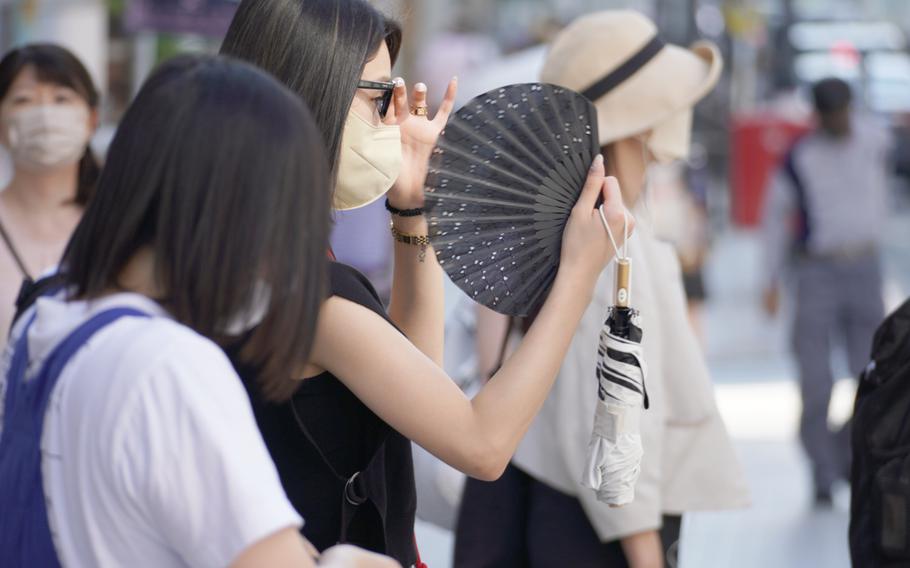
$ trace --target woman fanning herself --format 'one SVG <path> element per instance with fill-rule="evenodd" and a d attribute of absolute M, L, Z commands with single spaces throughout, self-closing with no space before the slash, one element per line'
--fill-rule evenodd
<path fill-rule="evenodd" d="M 595 204 L 602 194 L 614 234 L 621 234 L 625 211 L 616 181 L 605 179 L 603 160 L 596 160 L 566 232 L 559 275 L 538 321 L 512 359 L 473 400 L 467 399 L 438 366 L 442 356 L 443 312 L 442 273 L 426 240 L 427 224 L 422 214 L 424 181 L 429 155 L 452 107 L 455 88 L 453 81 L 435 119 L 426 118 L 426 90 L 418 84 L 410 106 L 403 82 L 388 82 L 401 37 L 399 28 L 361 0 L 243 0 L 221 50 L 265 68 L 293 89 L 313 108 L 329 150 L 336 179 L 334 201 L 336 208 L 362 204 L 387 193 L 395 243 L 395 277 L 388 315 L 370 284 L 352 269 L 336 262 L 331 265 L 330 297 L 322 307 L 314 345 L 306 365 L 298 368 L 299 388 L 289 397 L 265 397 L 253 388 L 254 410 L 291 501 L 307 520 L 302 533 L 319 548 L 347 541 L 389 554 L 408 567 L 417 561 L 413 539 L 415 495 L 410 439 L 455 467 L 478 478 L 494 479 L 500 475 L 551 386 L 574 328 L 591 296 L 595 278 L 613 253 Z M 248 365 L 239 368 L 248 385 L 257 384 L 259 372 Z"/>
<path fill-rule="evenodd" d="M 281 392 L 294 383 L 283 365 L 308 360 L 319 307 L 324 298 L 325 253 L 328 231 L 328 177 L 321 137 L 303 103 L 271 78 L 252 67 L 224 60 L 187 58 L 167 63 L 148 80 L 117 131 L 96 195 L 75 232 L 61 263 L 62 289 L 38 300 L 17 322 L 0 374 L 0 557 L 9 566 L 122 567 L 313 566 L 315 553 L 297 532 L 302 520 L 286 498 L 256 425 L 244 388 L 221 350 L 213 342 L 253 306 L 262 307 L 262 320 L 242 356 L 262 367 L 262 387 L 269 392 Z M 320 564 L 340 566 L 390 566 L 394 562 L 347 546 L 326 551 Z M 271 291 L 267 303 L 255 304 L 262 290 Z"/>
<path fill-rule="evenodd" d="M 67 50 L 52 44 L 32 44 L 10 51 L 0 62 L 0 141 L 11 154 L 14 171 L 12 181 L 0 194 L 0 349 L 5 344 L 18 293 L 24 280 L 31 280 L 58 263 L 64 247 L 94 191 L 100 168 L 87 145 L 97 125 L 98 94 L 88 73 L 80 61 Z"/>

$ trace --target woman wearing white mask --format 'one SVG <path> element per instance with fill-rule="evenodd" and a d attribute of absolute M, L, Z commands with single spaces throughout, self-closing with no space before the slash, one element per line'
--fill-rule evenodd
<path fill-rule="evenodd" d="M 251 390 L 257 420 L 292 503 L 307 521 L 301 532 L 320 549 L 343 541 L 385 553 L 409 567 L 419 562 L 414 543 L 415 491 L 410 439 L 465 473 L 486 479 L 498 478 L 549 389 L 572 332 L 591 294 L 593 282 L 612 253 L 603 224 L 593 207 L 602 193 L 613 234 L 621 234 L 625 210 L 615 180 L 606 181 L 601 160 L 594 161 L 584 193 L 568 225 L 557 281 L 538 321 L 515 356 L 473 400 L 466 398 L 440 367 L 443 344 L 443 274 L 428 243 L 423 188 L 430 154 L 451 110 L 455 93 L 454 79 L 435 118 L 426 117 L 426 89 L 418 84 L 409 103 L 404 82 L 391 80 L 391 69 L 401 42 L 401 30 L 363 0 L 243 0 L 222 47 L 222 53 L 247 60 L 273 73 L 307 102 L 323 132 L 336 180 L 334 199 L 336 210 L 363 205 L 387 195 L 395 247 L 394 281 L 388 314 L 365 278 L 341 263 L 334 263 L 308 366 L 299 370 L 300 383 L 294 391 L 268 397 L 258 390 L 256 369 L 237 367 Z"/>
<path fill-rule="evenodd" d="M 0 141 L 11 156 L 14 170 L 12 181 L 0 194 L 0 347 L 4 345 L 15 308 L 15 302 L 24 280 L 32 280 L 57 263 L 70 236 L 93 193 L 99 172 L 99 167 L 89 147 L 89 141 L 97 125 L 99 96 L 87 70 L 73 54 L 61 47 L 49 44 L 32 44 L 10 51 L 0 62 Z"/>
<path fill-rule="evenodd" d="M 540 80 L 581 91 L 597 107 L 600 141 L 608 172 L 619 179 L 626 205 L 638 213 L 639 229 L 627 248 L 633 271 L 632 303 L 641 312 L 649 407 L 641 416 L 643 457 L 632 503 L 615 509 L 597 500 L 595 492 L 581 485 L 597 398 L 595 373 L 599 334 L 613 297 L 614 270 L 605 270 L 598 281 L 593 299 L 577 329 L 556 384 L 503 477 L 493 484 L 467 480 L 456 535 L 456 566 L 657 568 L 676 565 L 681 516 L 684 512 L 741 507 L 748 503 L 748 493 L 742 473 L 714 401 L 710 379 L 696 336 L 688 322 L 679 264 L 671 245 L 657 240 L 645 205 L 648 166 L 654 162 L 669 162 L 687 158 L 694 105 L 713 89 L 723 64 L 715 45 L 700 41 L 688 49 L 662 43 L 653 22 L 633 11 L 604 11 L 579 18 L 557 36 L 547 56 Z M 479 320 L 478 336 L 494 336 L 479 344 L 479 365 L 484 373 L 494 366 L 506 327 L 502 317 L 486 311 Z"/>

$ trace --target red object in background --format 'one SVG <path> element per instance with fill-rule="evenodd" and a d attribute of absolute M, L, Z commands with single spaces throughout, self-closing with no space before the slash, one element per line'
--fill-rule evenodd
<path fill-rule="evenodd" d="M 740 227 L 756 227 L 760 222 L 765 190 L 772 175 L 785 155 L 797 138 L 809 130 L 810 124 L 791 121 L 769 114 L 733 116 L 731 131 L 732 140 L 730 177 L 732 204 L 731 213 L 733 222 Z"/>

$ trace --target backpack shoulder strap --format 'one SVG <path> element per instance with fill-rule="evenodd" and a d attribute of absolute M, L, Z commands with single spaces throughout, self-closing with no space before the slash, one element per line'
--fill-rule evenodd
<path fill-rule="evenodd" d="M 48 355 L 39 372 L 40 380 L 25 382 L 25 373 L 30 361 L 28 345 L 28 334 L 29 328 L 34 320 L 34 316 L 19 336 L 16 343 L 7 377 L 5 404 L 5 416 L 10 417 L 15 415 L 15 405 L 19 403 L 19 391 L 27 392 L 32 389 L 38 389 L 29 395 L 32 407 L 28 411 L 35 415 L 35 419 L 43 424 L 43 418 L 49 396 L 60 374 L 73 355 L 99 331 L 116 320 L 126 316 L 149 317 L 145 312 L 132 308 L 118 307 L 99 312 L 81 324 L 61 341 Z"/>
<path fill-rule="evenodd" d="M 130 308 L 114 308 L 97 314 L 79 326 L 54 348 L 35 376 L 26 382 L 25 377 L 29 362 L 28 349 L 28 331 L 34 318 L 30 321 L 16 341 L 11 363 L 6 375 L 3 434 L 0 438 L 0 508 L 4 513 L 0 518 L 0 550 L 4 551 L 4 559 L 15 566 L 39 565 L 59 568 L 60 564 L 51 534 L 41 471 L 41 442 L 45 416 L 51 395 L 63 369 L 73 356 L 95 333 L 124 316 L 148 316 L 144 313 Z"/>

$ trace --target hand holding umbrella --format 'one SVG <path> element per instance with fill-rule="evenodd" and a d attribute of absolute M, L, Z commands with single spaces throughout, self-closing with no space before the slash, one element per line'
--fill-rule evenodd
<path fill-rule="evenodd" d="M 627 253 L 628 230 L 621 252 L 617 246 L 610 227 L 601 210 L 602 220 L 616 251 L 617 270 L 615 304 L 610 310 L 600 337 L 596 374 L 598 379 L 598 397 L 591 440 L 589 445 L 583 485 L 595 490 L 599 500 L 613 506 L 621 506 L 634 500 L 634 488 L 640 472 L 640 464 L 643 453 L 640 430 L 641 407 L 647 408 L 648 400 L 645 385 L 646 368 L 641 343 L 642 333 L 638 311 L 631 308 L 631 263 Z"/>

